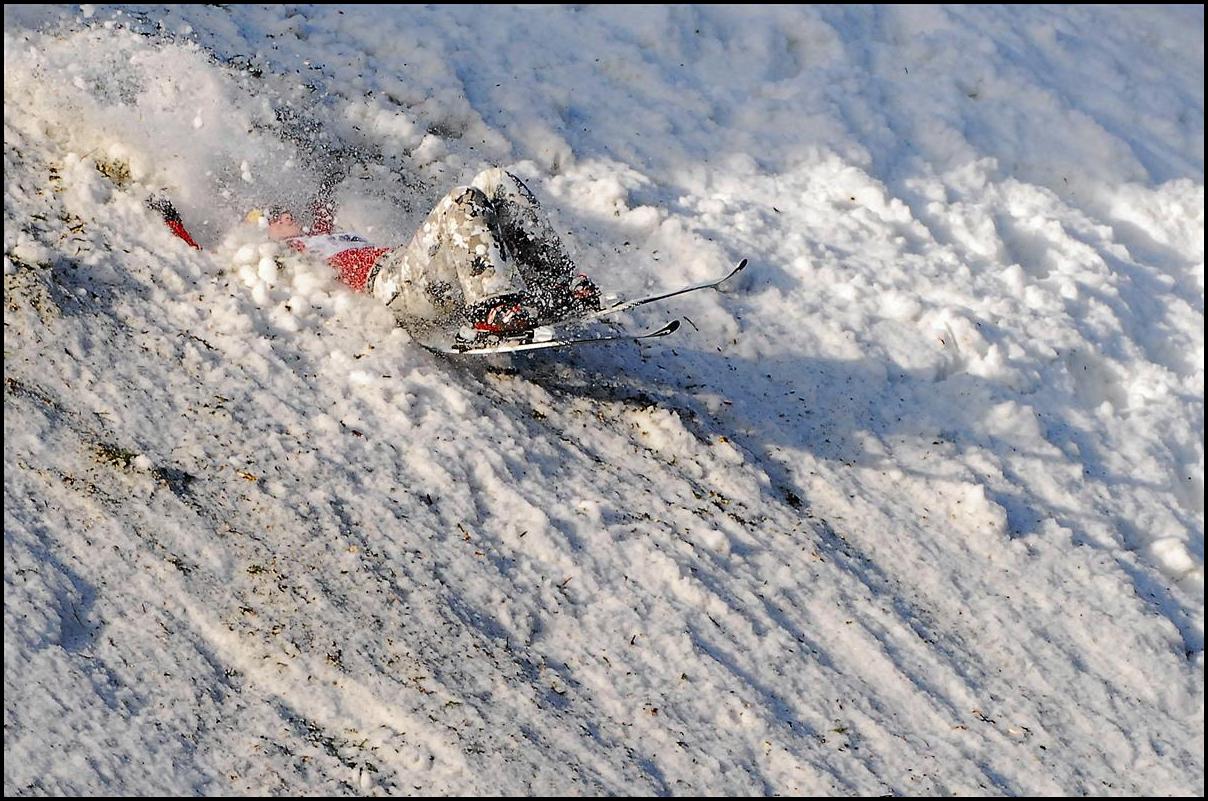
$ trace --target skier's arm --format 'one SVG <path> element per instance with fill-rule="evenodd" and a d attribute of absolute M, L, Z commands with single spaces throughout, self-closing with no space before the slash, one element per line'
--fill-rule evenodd
<path fill-rule="evenodd" d="M 392 248 L 370 246 L 344 249 L 328 257 L 326 261 L 338 273 L 340 280 L 358 292 L 364 291 L 368 276 L 376 260 Z M 172 233 L 193 248 L 200 249 L 185 227 L 179 214 L 170 201 L 163 197 L 151 196 L 145 201 L 149 207 L 160 213 L 166 225 Z M 323 230 L 312 233 L 330 234 L 332 226 L 329 207 L 323 207 L 316 201 L 316 226 Z M 296 250 L 306 252 L 307 248 L 296 235 L 302 231 L 288 230 L 273 231 L 274 239 L 284 239 Z M 270 231 L 286 217 L 293 224 L 293 217 L 286 214 L 278 217 L 270 226 Z"/>
<path fill-rule="evenodd" d="M 392 248 L 378 247 L 364 247 L 344 250 L 327 259 L 328 264 L 336 270 L 341 281 L 357 292 L 365 291 L 369 275 L 376 261 L 382 256 L 392 250 Z"/>
<path fill-rule="evenodd" d="M 188 244 L 191 248 L 201 249 L 199 245 L 195 242 L 185 227 L 179 214 L 170 201 L 165 198 L 152 195 L 145 200 L 148 207 L 160 213 L 166 225 L 173 234 Z"/>

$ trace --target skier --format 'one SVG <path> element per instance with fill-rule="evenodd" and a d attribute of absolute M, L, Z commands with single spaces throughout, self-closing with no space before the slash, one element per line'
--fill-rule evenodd
<path fill-rule="evenodd" d="M 438 203 L 408 244 L 396 247 L 376 246 L 356 234 L 336 231 L 329 205 L 315 203 L 312 226 L 305 230 L 289 210 L 279 208 L 252 212 L 248 218 L 265 223 L 271 237 L 281 240 L 294 250 L 326 260 L 352 289 L 374 295 L 392 310 L 400 324 L 422 337 L 434 329 L 459 329 L 459 341 L 521 336 L 539 325 L 600 309 L 600 291 L 586 275 L 577 273 L 560 240 L 542 214 L 540 204 L 519 178 L 498 167 L 481 171 L 470 185 L 455 188 Z"/>
<path fill-rule="evenodd" d="M 650 333 L 581 334 L 532 340 L 538 326 L 563 322 L 584 322 L 693 292 L 719 288 L 745 268 L 747 259 L 719 278 L 602 306 L 599 288 L 585 275 L 577 272 L 556 233 L 542 215 L 540 204 L 519 178 L 497 167 L 480 172 L 470 185 L 456 188 L 439 202 L 407 245 L 391 247 L 376 246 L 353 232 L 336 232 L 330 204 L 320 200 L 312 204 L 310 227 L 303 227 L 290 210 L 278 207 L 250 213 L 248 218 L 266 226 L 269 235 L 295 250 L 326 261 L 352 289 L 374 295 L 390 308 L 399 322 L 427 347 L 447 353 L 494 353 L 623 340 L 644 340 L 672 334 L 680 326 L 677 319 Z M 172 232 L 191 246 L 197 248 L 170 201 L 153 195 L 146 203 L 159 212 Z M 322 182 L 319 197 L 329 196 L 330 181 Z M 452 344 L 442 334 L 456 331 Z"/>

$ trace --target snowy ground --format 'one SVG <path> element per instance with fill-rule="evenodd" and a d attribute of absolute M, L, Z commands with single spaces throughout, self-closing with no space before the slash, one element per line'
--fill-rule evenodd
<path fill-rule="evenodd" d="M 4 794 L 1203 794 L 1204 72 L 1202 7 L 1158 8 L 398 8 L 5 6 Z M 381 243 L 404 241 L 437 197 L 491 163 L 529 178 L 584 268 L 620 293 L 705 279 L 745 256 L 752 264 L 737 286 L 632 317 L 634 326 L 687 317 L 675 339 L 480 362 L 443 360 L 416 346 L 382 309 L 238 223 L 251 205 L 304 195 L 326 163 L 355 160 L 340 188 L 341 222 Z M 188 250 L 141 203 L 152 190 L 170 194 L 205 249 Z"/>

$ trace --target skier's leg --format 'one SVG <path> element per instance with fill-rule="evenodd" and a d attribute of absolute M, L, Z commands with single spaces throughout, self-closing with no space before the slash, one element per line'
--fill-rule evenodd
<path fill-rule="evenodd" d="M 446 198 L 447 209 L 442 218 L 442 247 L 436 257 L 447 260 L 450 269 L 458 275 L 466 305 L 470 306 L 501 294 L 523 292 L 526 285 L 510 250 L 501 236 L 496 210 L 483 191 L 473 187 L 463 187 Z"/>
<path fill-rule="evenodd" d="M 538 201 L 521 180 L 501 168 L 483 170 L 473 181 L 473 186 L 482 191 L 490 201 L 496 212 L 500 234 L 530 288 L 538 290 L 547 290 L 566 285 L 575 274 L 575 268 L 560 239 L 546 218 Z"/>
<path fill-rule="evenodd" d="M 525 285 L 513 261 L 509 259 L 495 228 L 495 212 L 483 193 L 472 187 L 459 187 L 440 201 L 408 244 L 385 255 L 377 263 L 369 280 L 369 291 L 384 302 L 405 325 L 454 322 L 455 315 L 490 302 L 493 298 L 524 292 Z"/>
<path fill-rule="evenodd" d="M 560 238 L 547 219 L 534 195 L 518 177 L 500 168 L 491 168 L 478 173 L 472 185 L 483 192 L 495 209 L 499 233 L 545 319 L 555 320 L 584 310 L 599 308 L 599 291 L 587 277 L 578 273 Z"/>

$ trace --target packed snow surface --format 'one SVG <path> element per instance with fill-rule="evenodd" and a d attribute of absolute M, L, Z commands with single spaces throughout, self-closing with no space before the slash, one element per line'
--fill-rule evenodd
<path fill-rule="evenodd" d="M 4 794 L 1203 794 L 1204 73 L 1202 7 L 612 7 L 6 6 L 4 58 Z M 685 319 L 671 339 L 523 356 L 449 360 L 422 349 L 374 300 L 343 288 L 327 268 L 282 250 L 243 215 L 253 206 L 305 199 L 323 175 L 338 174 L 339 223 L 381 244 L 404 243 L 439 197 L 490 164 L 508 167 L 534 188 L 580 266 L 620 296 L 706 280 L 749 258 L 739 281 L 625 317 L 635 329 Z M 190 250 L 143 203 L 152 192 L 172 199 L 203 249 Z"/>

